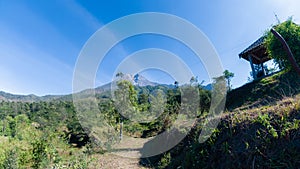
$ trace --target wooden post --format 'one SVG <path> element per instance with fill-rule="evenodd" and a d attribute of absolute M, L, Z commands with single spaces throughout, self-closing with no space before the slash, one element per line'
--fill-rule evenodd
<path fill-rule="evenodd" d="M 122 134 L 123 126 L 123 117 L 121 117 L 120 120 L 120 135 L 119 136 L 120 140 L 122 140 L 123 132 Z"/>
<path fill-rule="evenodd" d="M 254 80 L 255 78 L 256 80 L 257 76 L 253 63 L 251 54 L 248 55 L 248 56 L 251 67 L 253 76 Z"/>
<path fill-rule="evenodd" d="M 264 77 L 266 74 L 264 69 L 264 65 L 262 61 L 261 66 L 261 67 L 263 74 Z"/>
<path fill-rule="evenodd" d="M 4 134 L 4 129 L 5 131 L 4 126 L 4 119 L 2 119 L 3 126 L 2 127 L 2 134 Z"/>

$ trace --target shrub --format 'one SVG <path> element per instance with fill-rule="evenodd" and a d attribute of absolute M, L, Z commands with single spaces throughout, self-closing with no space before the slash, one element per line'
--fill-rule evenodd
<path fill-rule="evenodd" d="M 2 168 L 7 169 L 18 169 L 18 156 L 16 150 L 8 150 L 5 154 L 5 158 L 3 164 L 2 163 Z"/>
<path fill-rule="evenodd" d="M 288 20 L 282 23 L 275 26 L 274 27 L 275 30 L 280 34 L 281 34 L 288 44 L 294 56 L 297 63 L 299 64 L 300 62 L 300 45 L 299 47 L 300 41 L 300 26 L 296 24 L 292 21 L 292 18 L 289 18 Z M 269 31 L 268 31 L 266 40 L 265 41 L 265 45 L 267 49 L 268 54 L 273 58 L 278 65 L 280 69 L 289 69 L 289 71 L 292 67 L 288 59 L 287 54 L 279 40 Z"/>

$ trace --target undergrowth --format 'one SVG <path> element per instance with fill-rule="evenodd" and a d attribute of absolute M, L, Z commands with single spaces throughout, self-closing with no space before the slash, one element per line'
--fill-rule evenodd
<path fill-rule="evenodd" d="M 233 90 L 228 94 L 226 106 L 231 111 L 237 108 L 242 109 L 246 109 L 268 105 L 272 105 L 276 103 L 276 102 L 285 98 L 292 97 L 300 93 L 300 76 L 294 72 L 290 71 L 290 72 L 283 71 L 278 73 L 271 76 L 260 79 L 258 79 L 243 86 Z"/>
<path fill-rule="evenodd" d="M 193 128 L 185 139 L 175 147 L 161 155 L 139 160 L 141 164 L 147 166 L 151 166 L 155 168 L 180 168 L 184 169 L 195 168 L 195 169 L 202 168 L 298 168 L 300 164 L 300 94 L 298 94 L 300 90 L 299 86 L 300 78 L 293 73 L 289 72 L 282 72 L 273 76 L 246 85 L 229 93 L 229 99 L 227 103 L 229 110 L 224 113 L 218 126 L 206 142 L 202 143 L 198 143 L 198 138 L 202 128 L 202 122 L 200 119 L 197 125 Z"/>

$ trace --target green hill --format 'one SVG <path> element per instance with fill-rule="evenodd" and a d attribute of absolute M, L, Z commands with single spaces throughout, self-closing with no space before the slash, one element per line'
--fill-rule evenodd
<path fill-rule="evenodd" d="M 140 159 L 140 165 L 152 168 L 277 168 L 297 168 L 300 164 L 300 83 L 300 77 L 292 72 L 280 72 L 273 75 L 247 84 L 228 93 L 227 108 L 221 117 L 221 121 L 209 139 L 201 144 L 197 141 L 209 108 L 211 92 L 203 89 L 202 85 L 196 86 L 200 95 L 200 104 L 197 114 L 198 119 L 193 128 L 181 142 L 169 151 L 153 157 Z M 110 156 L 102 156 L 108 150 L 102 147 L 101 142 L 94 133 L 101 130 L 104 123 L 98 118 L 105 119 L 108 125 L 118 131 L 121 117 L 114 102 L 110 97 L 110 92 L 96 93 L 98 104 L 95 108 L 84 104 L 79 106 L 92 115 L 88 122 L 92 122 L 100 125 L 89 129 L 81 123 L 70 95 L 48 101 L 35 101 L 27 102 L 23 100 L 33 96 L 26 97 L 0 93 L 11 100 L 0 100 L 0 169 L 10 166 L 17 168 L 94 168 L 99 165 L 98 158 L 114 158 Z M 165 95 L 166 106 L 159 118 L 147 123 L 140 123 L 124 119 L 124 134 L 131 137 L 148 138 L 163 132 L 175 132 L 169 130 L 177 117 L 182 105 L 181 88 L 191 89 L 192 85 L 187 84 L 179 87 L 155 85 L 155 86 L 131 87 L 132 93 L 131 97 L 137 114 L 143 116 L 142 112 L 151 109 L 149 95 L 159 88 Z M 155 143 L 149 141 L 144 144 L 143 150 L 150 150 Z M 157 96 L 151 99 L 160 103 L 164 99 Z M 175 129 L 178 134 L 185 131 Z M 106 146 L 111 146 L 108 141 Z M 126 161 L 125 158 L 119 161 Z"/>
<path fill-rule="evenodd" d="M 203 120 L 200 118 L 197 124 L 183 141 L 171 150 L 161 155 L 145 159 L 141 159 L 141 164 L 155 168 L 219 168 L 298 168 L 300 165 L 300 130 L 299 126 L 300 120 L 300 77 L 296 74 L 292 72 L 280 72 L 280 73 L 252 82 L 232 91 L 228 94 L 227 105 L 227 111 L 222 115 L 221 120 L 217 128 L 213 130 L 213 134 L 205 143 L 198 143 L 198 137 L 202 129 L 202 124 Z"/>
<path fill-rule="evenodd" d="M 267 105 L 274 104 L 278 101 L 287 97 L 291 97 L 297 95 L 300 91 L 300 77 L 294 72 L 287 72 L 283 71 L 273 75 L 259 79 L 249 83 L 232 91 L 228 93 L 227 102 L 227 107 L 230 111 L 236 108 L 245 109 Z"/>

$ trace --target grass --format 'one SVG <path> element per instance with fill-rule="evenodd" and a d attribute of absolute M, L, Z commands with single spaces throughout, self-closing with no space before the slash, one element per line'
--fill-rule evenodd
<path fill-rule="evenodd" d="M 227 102 L 226 104 L 228 109 L 231 111 L 237 108 L 241 109 L 245 109 L 267 105 L 271 105 L 276 104 L 276 102 L 283 99 L 288 97 L 292 97 L 300 93 L 300 77 L 294 72 L 287 72 L 283 71 L 268 77 L 256 80 L 236 89 L 232 91 L 228 94 Z"/>
<path fill-rule="evenodd" d="M 280 72 L 280 73 L 252 82 L 232 91 L 228 94 L 227 105 L 227 111 L 221 116 L 221 121 L 206 142 L 199 144 L 198 137 L 201 132 L 206 113 L 199 117 L 198 121 L 189 133 L 180 143 L 170 150 L 160 155 L 140 160 L 140 164 L 146 167 L 157 168 L 297 168 L 300 164 L 300 77 L 292 72 Z M 66 140 L 62 138 L 64 127 L 57 126 L 53 128 L 55 132 L 45 130 L 28 120 L 26 115 L 18 115 L 14 118 L 6 118 L 0 122 L 0 126 L 7 123 L 3 136 L 0 136 L 0 169 L 9 166 L 25 168 L 30 168 L 35 165 L 38 168 L 48 167 L 55 168 L 102 168 L 107 161 L 110 163 L 109 168 L 114 168 L 115 164 L 135 167 L 139 167 L 131 164 L 137 161 L 129 161 L 126 159 L 113 157 L 108 154 L 103 155 L 93 149 L 93 145 L 86 145 L 80 148 L 75 148 L 68 144 Z M 134 137 L 148 137 L 157 134 L 156 126 L 160 124 L 152 123 L 149 125 L 134 123 L 124 122 L 124 133 Z M 149 142 L 144 145 L 145 150 L 146 148 L 154 149 L 153 145 Z M 42 136 L 44 132 L 53 134 L 47 135 L 45 140 Z M 168 145 L 168 140 L 163 144 Z M 184 131 L 176 131 L 175 132 L 181 133 Z M 102 109 L 107 110 L 107 106 Z M 107 111 L 108 114 L 113 112 Z"/>
<path fill-rule="evenodd" d="M 300 95 L 279 101 L 274 106 L 264 107 L 240 111 L 227 112 L 222 118 L 222 120 L 212 136 L 204 144 L 199 144 L 195 139 L 201 130 L 200 126 L 194 129 L 184 141 L 170 151 L 159 157 L 150 158 L 151 164 L 156 168 L 297 168 L 300 164 L 300 131 L 299 127 L 300 119 Z M 163 162 L 168 161 L 168 166 L 166 167 Z"/>
<path fill-rule="evenodd" d="M 207 141 L 202 144 L 198 143 L 197 139 L 202 129 L 201 120 L 199 122 L 182 142 L 172 149 L 164 154 L 146 159 L 142 159 L 140 163 L 157 168 L 252 168 L 298 168 L 300 165 L 300 118 L 300 78 L 295 74 L 291 72 L 281 72 L 272 76 L 252 82 L 232 91 L 228 96 L 227 106 L 228 110 L 224 113 L 218 126 L 211 137 Z"/>

